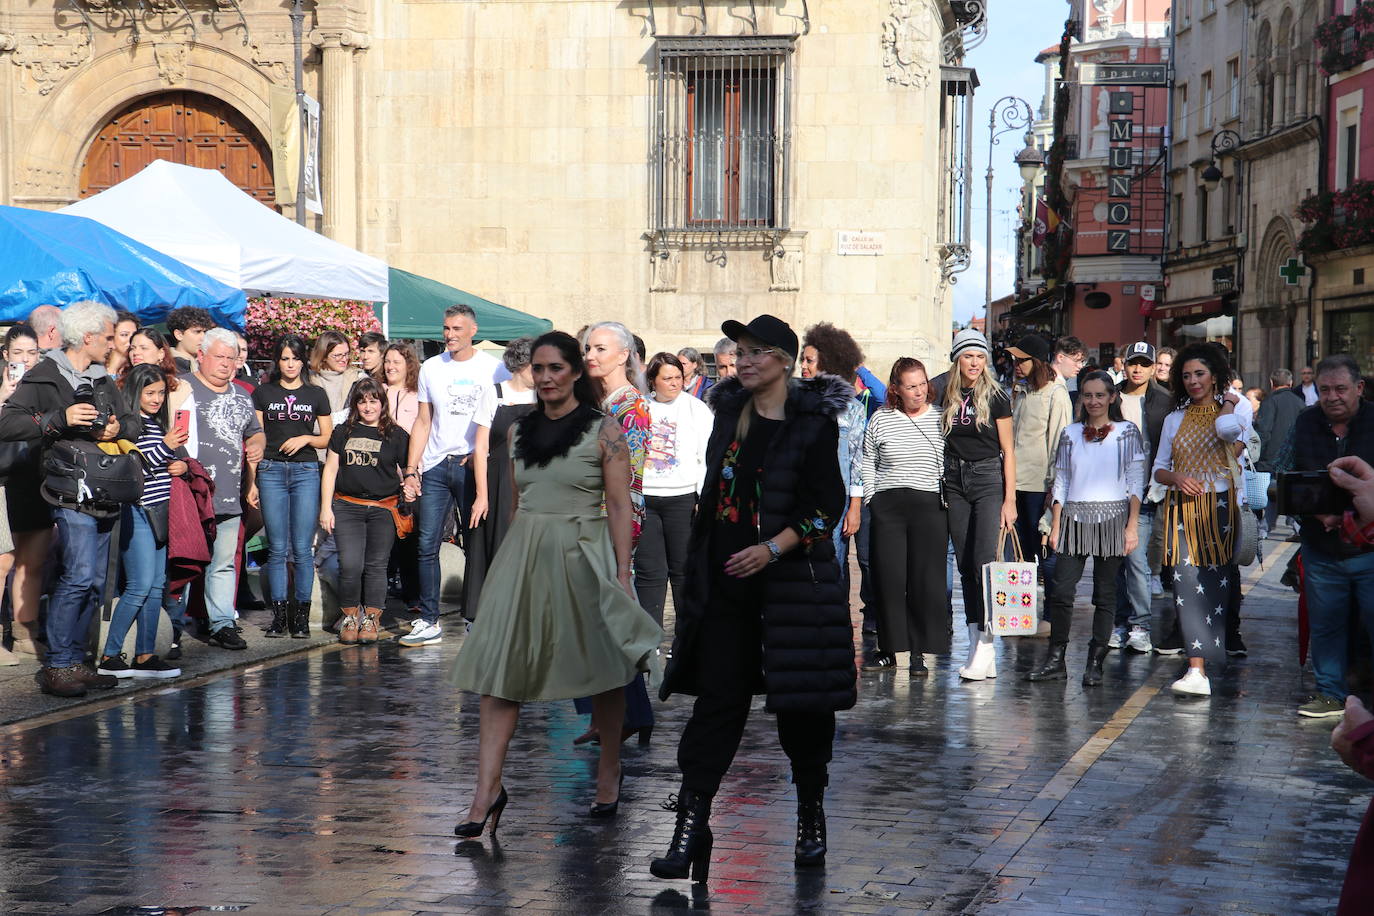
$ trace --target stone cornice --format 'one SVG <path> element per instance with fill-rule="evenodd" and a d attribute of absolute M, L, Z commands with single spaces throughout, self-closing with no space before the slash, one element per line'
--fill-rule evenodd
<path fill-rule="evenodd" d="M 1290 125 L 1265 136 L 1246 139 L 1243 145 L 1236 148 L 1232 153 L 1243 160 L 1252 161 L 1287 150 L 1320 138 L 1317 117 L 1312 117 L 1296 124 Z"/>

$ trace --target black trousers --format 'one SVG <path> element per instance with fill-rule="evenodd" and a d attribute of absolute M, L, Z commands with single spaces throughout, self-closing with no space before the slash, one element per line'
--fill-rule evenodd
<path fill-rule="evenodd" d="M 1075 592 L 1089 557 L 1078 555 L 1058 554 L 1047 603 L 1047 615 L 1051 625 L 1051 645 L 1066 645 L 1069 641 Z M 1125 557 L 1094 557 L 1093 588 L 1092 601 L 1094 606 L 1093 629 L 1093 641 L 1100 647 L 1106 648 L 1113 632 L 1116 608 L 1117 575 Z"/>
<path fill-rule="evenodd" d="M 689 535 L 696 496 L 690 493 L 676 496 L 645 496 L 646 513 L 639 542 L 634 555 L 635 586 L 641 605 L 662 626 L 667 590 L 671 584 L 675 608 L 681 607 L 679 597 L 685 576 Z"/>
<path fill-rule="evenodd" d="M 757 609 L 735 608 L 712 608 L 700 622 L 699 645 L 703 647 L 697 654 L 695 679 L 701 690 L 679 744 L 678 763 L 683 775 L 683 789 L 714 797 L 738 749 L 748 718 L 753 697 L 762 680 L 762 623 Z M 835 730 L 834 711 L 795 711 L 776 714 L 779 743 L 791 762 L 793 781 L 802 791 L 820 789 L 828 784 L 828 764 L 831 760 Z"/>
<path fill-rule="evenodd" d="M 946 454 L 945 479 L 949 528 L 960 576 L 967 623 L 983 624 L 985 619 L 981 582 L 981 571 L 984 564 L 999 559 L 996 555 L 998 537 L 1001 525 L 1001 510 L 1005 496 L 1001 457 L 995 457 L 972 462 L 963 461 Z"/>
<path fill-rule="evenodd" d="M 339 599 L 341 607 L 362 607 L 385 608 L 387 595 L 387 571 L 389 555 L 396 540 L 395 522 L 391 511 L 384 508 L 360 505 L 335 499 L 333 505 L 335 520 L 334 534 L 339 562 Z"/>
<path fill-rule="evenodd" d="M 912 652 L 943 654 L 949 652 L 949 604 L 945 590 L 946 558 L 943 548 L 948 539 L 947 514 L 941 507 L 938 493 L 906 488 L 879 491 L 870 502 L 872 533 L 872 563 L 877 597 L 878 643 L 881 653 Z"/>

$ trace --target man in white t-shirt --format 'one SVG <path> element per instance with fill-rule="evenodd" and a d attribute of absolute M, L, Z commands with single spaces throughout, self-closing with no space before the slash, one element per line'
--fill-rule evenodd
<path fill-rule="evenodd" d="M 486 464 L 489 432 L 496 406 L 495 383 L 511 377 L 497 359 L 472 347 L 478 327 L 474 310 L 460 303 L 445 310 L 443 333 L 447 351 L 423 362 L 418 381 L 418 414 L 411 431 L 404 487 L 408 499 L 418 498 L 416 517 L 421 615 L 399 641 L 402 646 L 422 646 L 439 642 L 443 636 L 439 618 L 440 571 L 438 558 L 445 522 L 456 502 L 461 523 L 466 529 L 477 525 L 487 513 Z"/>

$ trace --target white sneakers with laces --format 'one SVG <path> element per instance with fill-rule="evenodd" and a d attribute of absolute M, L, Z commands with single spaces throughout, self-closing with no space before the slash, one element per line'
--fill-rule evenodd
<path fill-rule="evenodd" d="M 442 640 L 442 628 L 437 622 L 433 623 L 427 622 L 421 618 L 413 621 L 411 631 L 397 640 L 401 646 L 414 647 L 436 644 Z"/>
<path fill-rule="evenodd" d="M 1140 653 L 1151 653 L 1152 647 L 1149 630 L 1139 626 L 1133 626 L 1130 631 L 1126 644 L 1130 650 Z"/>
<path fill-rule="evenodd" d="M 1190 667 L 1185 675 L 1171 684 L 1171 689 L 1175 694 L 1201 696 L 1210 696 L 1210 681 L 1201 669 Z"/>

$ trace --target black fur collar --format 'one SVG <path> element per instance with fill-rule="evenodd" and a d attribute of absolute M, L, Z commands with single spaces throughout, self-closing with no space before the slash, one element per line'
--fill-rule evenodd
<path fill-rule="evenodd" d="M 790 381 L 787 402 L 787 411 L 789 416 L 795 413 L 814 413 L 833 418 L 838 417 L 856 396 L 854 388 L 837 376 L 822 374 L 809 379 L 797 378 Z M 706 391 L 706 401 L 717 414 L 739 415 L 751 395 L 739 382 L 737 378 L 732 377 L 718 382 Z"/>
<path fill-rule="evenodd" d="M 599 422 L 603 415 L 598 409 L 586 404 L 579 404 L 572 414 L 557 421 L 548 421 L 539 405 L 516 422 L 516 434 L 512 456 L 528 466 L 546 467 L 554 459 L 566 456 L 594 423 Z"/>

